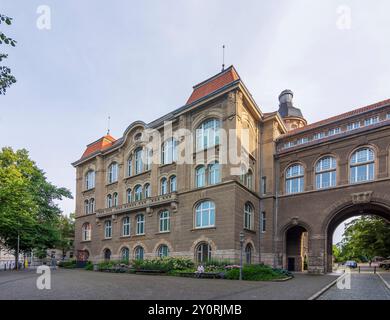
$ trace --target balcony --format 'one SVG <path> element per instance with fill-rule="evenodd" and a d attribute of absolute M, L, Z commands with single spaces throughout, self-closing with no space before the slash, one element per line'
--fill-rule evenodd
<path fill-rule="evenodd" d="M 126 203 L 115 207 L 100 209 L 96 210 L 96 217 L 100 218 L 123 213 L 128 212 L 140 210 L 146 210 L 147 214 L 152 212 L 152 208 L 168 204 L 172 205 L 171 206 L 173 211 L 175 211 L 177 207 L 178 198 L 177 193 L 172 193 L 170 194 L 162 195 L 145 199 L 138 201 L 134 201 L 130 203 Z"/>

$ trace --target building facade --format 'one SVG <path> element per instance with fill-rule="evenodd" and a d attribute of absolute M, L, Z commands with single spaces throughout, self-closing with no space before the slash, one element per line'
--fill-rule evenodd
<path fill-rule="evenodd" d="M 331 267 L 331 237 L 338 224 L 350 216 L 362 214 L 378 214 L 388 218 L 390 208 L 390 179 L 389 175 L 390 129 L 390 100 L 385 101 L 316 123 L 308 125 L 300 109 L 293 106 L 293 92 L 284 90 L 279 97 L 279 110 L 272 113 L 263 113 L 232 66 L 216 75 L 194 86 L 192 94 L 184 106 L 148 124 L 138 121 L 131 124 L 119 140 L 107 135 L 88 145 L 82 157 L 73 164 L 76 169 L 76 221 L 75 246 L 78 260 L 139 259 L 167 256 L 189 257 L 197 261 L 212 259 L 239 260 L 242 247 L 245 263 L 264 263 L 297 271 L 306 270 L 316 273 L 328 272 Z"/>

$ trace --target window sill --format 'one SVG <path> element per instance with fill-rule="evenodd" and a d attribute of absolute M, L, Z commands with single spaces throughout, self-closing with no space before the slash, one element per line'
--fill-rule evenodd
<path fill-rule="evenodd" d="M 142 234 L 136 234 L 132 237 L 143 237 L 147 234 L 144 233 Z"/>
<path fill-rule="evenodd" d="M 256 234 L 256 231 L 252 229 L 244 228 L 244 231 L 249 233 Z"/>
<path fill-rule="evenodd" d="M 105 238 L 101 240 L 104 241 L 112 240 L 112 237 L 108 238 Z"/>
<path fill-rule="evenodd" d="M 172 231 L 162 231 L 155 233 L 156 235 L 163 234 L 168 234 Z"/>
<path fill-rule="evenodd" d="M 126 176 L 123 180 L 126 180 L 136 178 L 143 175 L 151 172 L 151 169 L 144 171 L 140 173 L 135 174 L 130 176 Z"/>
<path fill-rule="evenodd" d="M 124 235 L 126 236 L 122 235 L 124 236 L 120 236 L 120 240 L 121 239 L 131 238 L 131 235 Z"/>
<path fill-rule="evenodd" d="M 116 181 L 114 181 L 106 184 L 106 187 L 112 186 L 113 185 L 118 184 L 118 180 Z"/>
<path fill-rule="evenodd" d="M 200 227 L 191 229 L 191 231 L 207 230 L 215 230 L 216 228 L 215 226 L 212 226 L 208 227 Z"/>
<path fill-rule="evenodd" d="M 92 241 L 93 240 L 83 240 L 79 243 L 88 243 Z"/>

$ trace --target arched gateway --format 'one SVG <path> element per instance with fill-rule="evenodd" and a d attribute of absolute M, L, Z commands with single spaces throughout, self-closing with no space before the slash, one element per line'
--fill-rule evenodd
<path fill-rule="evenodd" d="M 331 212 L 324 224 L 324 232 L 326 235 L 326 255 L 325 272 L 332 272 L 333 257 L 332 252 L 332 244 L 333 234 L 336 228 L 344 221 L 352 217 L 366 215 L 378 216 L 390 222 L 390 202 L 382 198 L 371 199 L 371 193 L 362 193 L 349 201 L 339 206 Z"/>
<path fill-rule="evenodd" d="M 278 265 L 291 271 L 307 271 L 311 273 L 325 273 L 332 272 L 332 264 L 333 260 L 332 247 L 333 234 L 335 230 L 341 223 L 350 218 L 363 215 L 370 216 L 379 216 L 390 222 L 390 194 L 375 195 L 373 192 L 363 192 L 344 197 L 335 203 L 330 207 L 311 214 L 314 219 L 302 221 L 299 217 L 292 218 L 291 221 L 279 230 L 279 247 L 280 257 Z"/>

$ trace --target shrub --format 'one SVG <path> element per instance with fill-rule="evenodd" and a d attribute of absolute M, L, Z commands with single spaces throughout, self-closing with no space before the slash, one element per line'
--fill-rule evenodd
<path fill-rule="evenodd" d="M 85 267 L 84 268 L 85 270 L 92 271 L 93 270 L 93 266 L 92 262 L 88 261 Z"/>
<path fill-rule="evenodd" d="M 190 269 L 194 267 L 194 263 L 189 259 L 181 258 L 165 257 L 163 258 L 158 258 L 143 260 L 134 260 L 132 264 L 136 270 L 152 270 L 168 272 L 174 270 L 181 270 Z"/>
<path fill-rule="evenodd" d="M 58 264 L 59 267 L 70 269 L 72 268 L 76 268 L 76 260 L 72 260 L 68 261 L 60 261 Z"/>
<path fill-rule="evenodd" d="M 280 270 L 277 271 L 270 267 L 265 265 L 247 265 L 243 267 L 243 280 L 260 281 L 286 278 L 286 275 Z M 239 272 L 240 272 L 239 268 L 232 268 L 226 272 L 225 277 L 228 279 L 239 280 Z"/>

